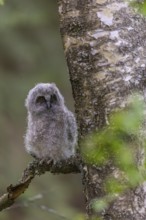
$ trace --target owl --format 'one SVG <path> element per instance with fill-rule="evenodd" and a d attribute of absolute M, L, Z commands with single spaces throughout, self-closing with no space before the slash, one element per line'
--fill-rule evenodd
<path fill-rule="evenodd" d="M 76 150 L 77 138 L 77 127 L 75 118 L 72 112 L 65 106 L 64 99 L 56 85 L 53 83 L 40 83 L 30 90 L 26 99 L 25 104 L 28 114 L 28 122 L 27 129 L 25 137 L 25 147 L 28 153 L 35 157 L 39 159 L 51 158 L 54 162 L 57 161 L 67 159 L 75 155 Z"/>

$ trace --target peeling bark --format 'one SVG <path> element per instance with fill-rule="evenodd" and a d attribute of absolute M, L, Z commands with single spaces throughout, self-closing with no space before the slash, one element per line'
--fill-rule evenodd
<path fill-rule="evenodd" d="M 128 1 L 116 0 L 58 0 L 59 5 L 60 25 L 60 29 L 63 41 L 64 49 L 67 62 L 72 86 L 78 125 L 79 129 L 80 141 L 88 134 L 95 130 L 98 130 L 109 123 L 108 118 L 112 112 L 125 107 L 129 96 L 135 92 L 141 93 L 145 100 L 146 70 L 146 19 L 139 14 L 132 8 L 128 5 Z M 108 210 L 105 210 L 101 213 L 96 213 L 96 215 L 108 220 L 146 220 L 146 191 L 144 185 L 130 191 L 123 195 L 110 205 Z M 116 168 L 112 166 L 102 167 L 99 168 L 85 164 L 83 167 L 83 176 L 84 192 L 86 199 L 87 210 L 89 217 L 95 214 L 90 206 L 92 199 L 99 198 L 105 194 L 104 187 L 104 180 L 109 175 L 113 175 Z"/>

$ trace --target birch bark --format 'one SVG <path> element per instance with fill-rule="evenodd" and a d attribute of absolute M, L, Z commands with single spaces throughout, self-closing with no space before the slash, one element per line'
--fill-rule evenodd
<path fill-rule="evenodd" d="M 111 113 L 117 109 L 124 108 L 127 102 L 127 97 L 137 90 L 145 98 L 146 92 L 145 88 L 146 84 L 146 19 L 129 6 L 128 1 L 120 0 L 58 0 L 60 20 L 60 29 L 63 41 L 63 44 L 71 81 L 79 130 L 79 143 L 88 134 L 94 130 L 98 130 L 108 124 L 108 118 Z M 90 205 L 93 198 L 99 198 L 105 194 L 104 187 L 104 180 L 110 174 L 114 174 L 116 168 L 111 166 L 107 167 L 98 167 L 85 164 L 83 167 L 83 178 L 84 192 L 86 199 L 87 211 L 89 218 L 94 215 L 99 216 L 105 220 L 146 220 L 146 189 L 143 185 L 134 190 L 129 190 L 126 194 L 119 197 L 114 203 L 110 204 L 109 208 L 101 213 L 95 213 Z"/>

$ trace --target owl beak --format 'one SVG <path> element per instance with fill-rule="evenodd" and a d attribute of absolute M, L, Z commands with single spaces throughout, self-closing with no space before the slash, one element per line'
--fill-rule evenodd
<path fill-rule="evenodd" d="M 47 106 L 47 109 L 50 109 L 51 105 L 50 106 L 50 102 L 46 102 Z"/>

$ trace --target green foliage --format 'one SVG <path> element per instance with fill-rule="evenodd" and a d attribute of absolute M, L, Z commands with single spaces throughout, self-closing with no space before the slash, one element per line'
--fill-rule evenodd
<path fill-rule="evenodd" d="M 74 215 L 76 216 L 71 219 L 73 220 L 85 220 L 85 218 L 86 220 L 85 215 L 81 214 L 77 214 L 79 215 Z"/>
<path fill-rule="evenodd" d="M 122 111 L 117 112 L 110 117 L 109 122 L 110 125 L 97 133 L 95 133 L 86 138 L 82 148 L 82 154 L 85 161 L 90 164 L 95 164 L 98 166 L 105 166 L 109 164 L 115 168 L 118 174 L 116 177 L 112 174 L 107 177 L 105 181 L 105 192 L 107 192 L 106 196 L 100 199 L 93 201 L 93 206 L 96 211 L 99 211 L 107 207 L 108 203 L 114 199 L 115 199 L 115 195 L 119 195 L 124 192 L 131 187 L 135 187 L 144 181 L 145 177 L 143 170 L 144 170 L 144 167 L 138 167 L 137 154 L 139 155 L 142 149 L 140 148 L 146 146 L 146 142 L 142 136 L 142 125 L 144 118 L 144 114 L 143 116 L 145 106 L 143 102 L 138 100 L 140 98 L 136 98 L 130 101 L 129 106 Z M 143 140 L 144 146 L 140 146 L 140 141 Z"/>
<path fill-rule="evenodd" d="M 94 210 L 99 211 L 103 209 L 107 208 L 108 203 L 107 202 L 107 198 L 102 198 L 104 199 L 99 199 L 94 201 L 93 199 L 92 203 L 93 201 L 92 207 Z"/>
<path fill-rule="evenodd" d="M 132 0 L 131 2 L 130 0 L 130 5 L 134 8 L 140 13 L 144 15 L 146 15 L 146 0 L 142 1 Z"/>
<path fill-rule="evenodd" d="M 4 4 L 4 0 L 0 0 L 0 5 L 3 5 Z"/>

